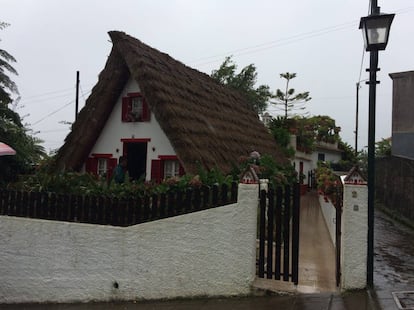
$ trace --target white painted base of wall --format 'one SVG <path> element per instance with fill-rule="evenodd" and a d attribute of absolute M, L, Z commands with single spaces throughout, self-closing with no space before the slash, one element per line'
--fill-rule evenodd
<path fill-rule="evenodd" d="M 258 185 L 240 184 L 238 203 L 226 206 L 125 228 L 84 224 L 49 221 L 0 216 L 0 273 L 1 277 L 0 292 L 0 303 L 47 302 L 74 302 L 151 299 L 203 296 L 225 296 L 249 294 L 255 276 Z"/>
<path fill-rule="evenodd" d="M 326 202 L 324 199 L 323 195 L 319 195 L 319 200 L 322 212 L 329 232 L 332 243 L 335 248 L 336 245 L 336 210 L 334 206 L 330 200 Z"/>
<path fill-rule="evenodd" d="M 341 263 L 342 274 L 341 279 L 341 290 L 362 289 L 366 287 L 367 265 L 367 248 L 368 216 L 367 204 L 368 198 L 368 191 L 366 185 L 356 185 L 344 184 L 344 198 L 342 220 Z"/>

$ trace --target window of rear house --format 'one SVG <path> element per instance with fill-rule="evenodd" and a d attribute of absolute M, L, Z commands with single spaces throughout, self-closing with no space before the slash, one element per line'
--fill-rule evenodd
<path fill-rule="evenodd" d="M 129 93 L 127 96 L 122 98 L 122 122 L 145 122 L 150 121 L 150 113 L 147 102 L 141 93 Z"/>
<path fill-rule="evenodd" d="M 318 161 L 325 161 L 325 154 L 323 153 L 318 153 Z"/>

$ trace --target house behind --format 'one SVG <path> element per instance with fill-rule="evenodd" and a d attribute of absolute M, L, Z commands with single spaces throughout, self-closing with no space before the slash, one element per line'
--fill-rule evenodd
<path fill-rule="evenodd" d="M 411 159 L 412 161 L 414 158 L 414 121 L 413 123 L 414 115 L 414 71 L 409 71 L 405 72 L 393 73 L 389 75 L 393 81 L 393 96 L 392 119 L 392 155 Z"/>

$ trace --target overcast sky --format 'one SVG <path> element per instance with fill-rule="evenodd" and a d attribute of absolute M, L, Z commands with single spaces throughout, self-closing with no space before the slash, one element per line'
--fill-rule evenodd
<path fill-rule="evenodd" d="M 283 72 L 294 72 L 298 74 L 291 84 L 298 92 L 309 91 L 313 99 L 309 102 L 308 111 L 311 115 L 327 115 L 333 118 L 342 129 L 341 136 L 348 144 L 354 145 L 356 82 L 369 78 L 365 70 L 369 65 L 369 54 L 365 53 L 361 73 L 361 62 L 363 58 L 363 39 L 358 27 L 360 17 L 368 15 L 369 0 L 349 0 L 345 1 L 325 0 L 302 1 L 246 0 L 70 0 L 1 0 L 0 20 L 12 25 L 0 32 L 0 48 L 10 52 L 17 60 L 15 67 L 19 73 L 18 77 L 12 76 L 19 88 L 21 97 L 18 112 L 44 142 L 47 151 L 60 147 L 70 128 L 61 122 L 73 122 L 75 111 L 75 94 L 76 70 L 80 71 L 81 96 L 79 101 L 82 106 L 105 63 L 111 48 L 107 32 L 111 30 L 122 31 L 165 53 L 189 66 L 209 74 L 221 64 L 226 56 L 231 55 L 240 68 L 252 63 L 257 67 L 258 84 L 268 84 L 272 91 L 284 87 L 284 80 L 278 76 Z M 392 83 L 388 73 L 414 70 L 413 48 L 414 4 L 412 0 L 378 0 L 382 13 L 397 13 L 392 26 L 389 44 L 385 51 L 380 52 L 378 79 L 382 82 L 377 87 L 377 140 L 391 136 Z M 368 86 L 361 82 L 360 103 L 359 147 L 367 146 L 367 134 Z M 270 107 L 270 113 L 276 115 L 275 109 Z"/>

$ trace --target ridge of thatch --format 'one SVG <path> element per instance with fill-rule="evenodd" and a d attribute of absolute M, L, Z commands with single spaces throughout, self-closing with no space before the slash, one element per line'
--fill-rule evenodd
<path fill-rule="evenodd" d="M 80 170 L 106 123 L 118 98 L 129 78 L 129 72 L 124 60 L 116 50 L 112 49 L 104 69 L 100 72 L 97 84 L 93 88 L 91 94 L 86 100 L 85 105 L 79 113 L 75 122 L 73 123 L 71 132 L 66 136 L 64 145 L 58 151 L 56 158 L 57 169 Z"/>
<path fill-rule="evenodd" d="M 236 163 L 240 156 L 249 154 L 252 150 L 275 156 L 278 161 L 286 162 L 286 158 L 280 153 L 275 141 L 246 101 L 239 93 L 220 84 L 207 75 L 189 67 L 161 52 L 122 32 L 112 31 L 109 34 L 114 45 L 106 65 L 100 76 L 98 83 L 94 88 L 65 142 L 58 154 L 58 166 L 68 168 L 79 169 L 87 157 L 106 122 L 122 90 L 130 76 L 137 82 L 153 114 L 170 141 L 186 172 L 195 173 L 198 163 L 208 168 L 218 168 L 226 172 L 230 171 L 232 163 Z"/>

